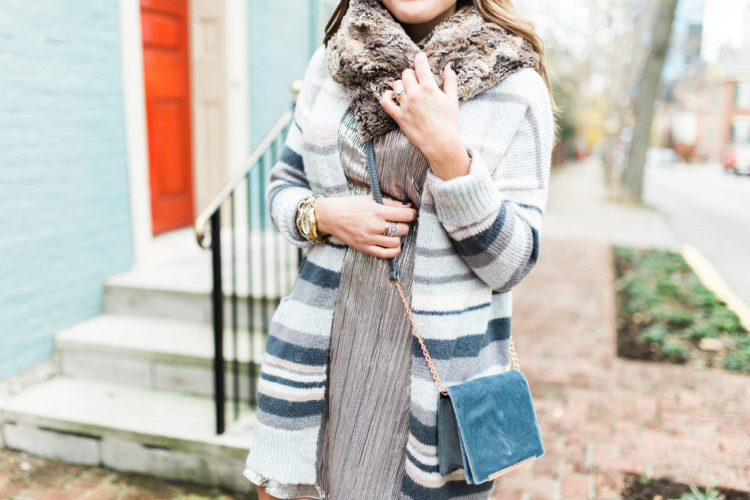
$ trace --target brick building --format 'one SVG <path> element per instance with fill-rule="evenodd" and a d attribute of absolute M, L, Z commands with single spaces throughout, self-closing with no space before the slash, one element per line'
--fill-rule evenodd
<path fill-rule="evenodd" d="M 660 103 L 656 114 L 654 130 L 656 141 L 661 146 L 674 148 L 680 158 L 690 161 L 700 161 L 719 162 L 724 154 L 732 144 L 750 143 L 750 37 L 745 36 L 743 43 L 736 47 L 725 46 L 721 49 L 715 62 L 708 66 L 704 64 L 687 65 L 685 74 L 671 82 L 665 99 Z M 745 18 L 750 19 L 750 8 L 744 11 Z"/>

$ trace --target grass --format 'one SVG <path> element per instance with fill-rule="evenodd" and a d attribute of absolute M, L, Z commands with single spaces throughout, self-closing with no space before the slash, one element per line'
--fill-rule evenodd
<path fill-rule="evenodd" d="M 613 253 L 616 275 L 618 338 L 618 354 L 625 357 L 680 363 L 688 362 L 706 366 L 720 366 L 731 371 L 750 373 L 750 336 L 735 313 L 709 289 L 705 287 L 680 254 L 671 250 L 639 249 L 623 246 L 613 246 Z"/>

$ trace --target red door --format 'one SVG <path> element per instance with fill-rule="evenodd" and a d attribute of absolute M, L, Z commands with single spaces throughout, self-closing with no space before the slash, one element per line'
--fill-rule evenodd
<path fill-rule="evenodd" d="M 193 199 L 189 68 L 187 0 L 141 0 L 141 12 L 149 158 L 152 225 L 154 234 L 189 225 L 193 218 Z"/>

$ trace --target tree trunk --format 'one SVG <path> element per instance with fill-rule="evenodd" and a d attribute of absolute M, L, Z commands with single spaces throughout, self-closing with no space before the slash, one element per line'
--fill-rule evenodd
<path fill-rule="evenodd" d="M 661 80 L 661 76 L 671 36 L 673 21 L 678 0 L 660 0 L 651 30 L 651 42 L 638 87 L 638 92 L 633 101 L 633 106 L 635 121 L 632 139 L 628 152 L 627 164 L 623 174 L 622 183 L 625 193 L 635 201 L 642 203 L 644 165 L 649 144 L 651 127 L 654 111 L 654 104 Z"/>

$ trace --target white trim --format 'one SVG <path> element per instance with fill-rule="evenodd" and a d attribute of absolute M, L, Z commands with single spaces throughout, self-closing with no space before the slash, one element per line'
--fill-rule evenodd
<path fill-rule="evenodd" d="M 226 37 L 227 99 L 227 143 L 228 179 L 238 169 L 242 167 L 250 153 L 250 120 L 249 63 L 249 12 L 248 3 L 244 0 L 228 0 L 225 13 L 227 17 L 226 28 Z M 247 189 L 241 189 L 235 198 L 236 202 L 236 220 L 238 227 L 248 227 L 247 215 L 248 211 Z"/>
<path fill-rule="evenodd" d="M 120 30 L 124 111 L 127 149 L 127 156 L 134 258 L 136 264 L 144 261 L 153 242 L 151 217 L 146 110 L 144 82 L 143 57 L 141 28 L 140 3 L 132 0 L 119 0 Z"/>
<path fill-rule="evenodd" d="M 230 173 L 242 166 L 245 160 L 250 153 L 250 123 L 249 108 L 250 104 L 249 81 L 249 14 L 248 3 L 244 0 L 227 0 L 227 35 L 226 39 L 228 83 L 228 97 L 227 101 L 228 117 L 228 157 Z"/>

